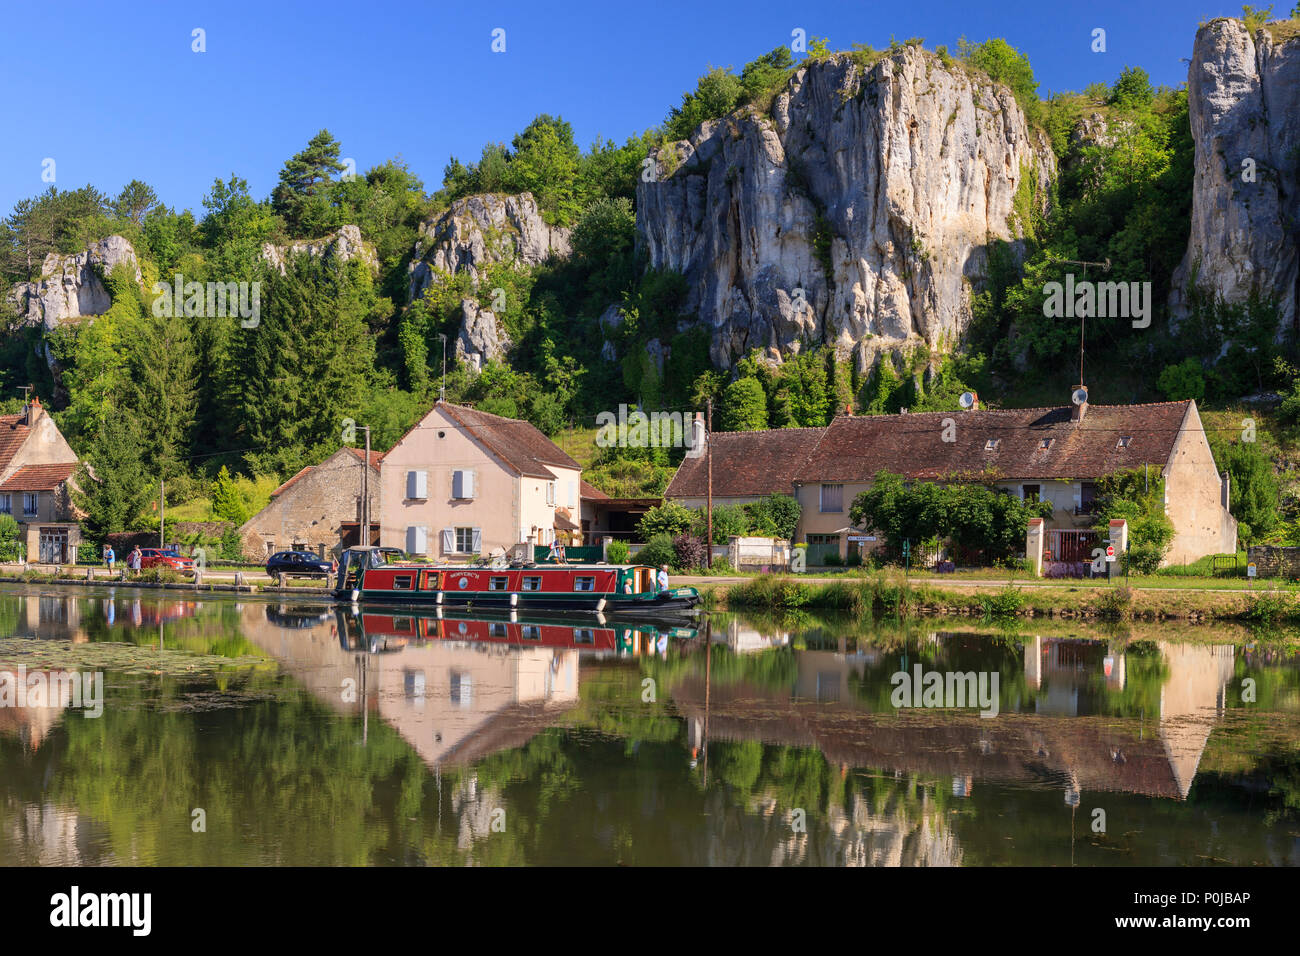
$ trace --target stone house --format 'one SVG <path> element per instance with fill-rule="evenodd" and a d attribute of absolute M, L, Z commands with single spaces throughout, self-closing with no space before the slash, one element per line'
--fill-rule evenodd
<path fill-rule="evenodd" d="M 364 450 L 345 446 L 317 465 L 305 467 L 273 491 L 269 504 L 239 528 L 244 554 L 249 560 L 262 561 L 277 551 L 302 550 L 337 555 L 342 548 L 359 543 Z M 378 527 L 380 492 L 380 454 L 372 450 L 369 468 L 369 496 L 373 539 Z"/>
<path fill-rule="evenodd" d="M 33 396 L 20 414 L 0 416 L 0 513 L 11 515 L 19 523 L 20 535 L 28 560 L 46 563 L 73 563 L 82 540 L 78 514 L 71 501 L 69 486 L 79 465 L 78 458 L 37 397 Z"/>
<path fill-rule="evenodd" d="M 530 423 L 489 414 L 468 407 L 439 402 L 383 456 L 380 534 L 381 546 L 399 548 L 413 555 L 454 561 L 507 551 L 522 542 L 547 546 L 559 533 L 572 534 L 581 530 L 581 466 Z"/>
<path fill-rule="evenodd" d="M 714 436 L 714 503 L 740 503 L 775 492 L 794 495 L 803 509 L 795 540 L 808 543 L 808 563 L 821 563 L 827 555 L 875 548 L 871 529 L 852 528 L 848 513 L 856 496 L 870 487 L 873 475 L 884 469 L 913 480 L 960 480 L 962 476 L 988 476 L 995 487 L 1024 499 L 1053 502 L 1053 516 L 1045 521 L 1047 560 L 1074 562 L 1090 559 L 1096 541 L 1096 480 L 1117 471 L 1144 467 L 1165 482 L 1165 510 L 1176 530 L 1166 563 L 1177 563 L 1236 549 L 1236 520 L 1230 515 L 1228 479 L 1217 470 L 1194 400 L 1125 406 L 1073 406 L 865 416 L 840 415 L 826 428 L 775 430 Z M 684 459 L 665 496 L 693 507 L 701 507 L 707 456 Z"/>

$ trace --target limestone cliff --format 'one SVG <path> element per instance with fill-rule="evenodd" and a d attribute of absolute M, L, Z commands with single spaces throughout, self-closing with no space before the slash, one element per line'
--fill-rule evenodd
<path fill-rule="evenodd" d="M 1296 324 L 1300 226 L 1300 37 L 1293 32 L 1294 24 L 1270 24 L 1251 33 L 1239 19 L 1216 19 L 1198 29 L 1188 79 L 1189 115 L 1195 150 L 1195 164 L 1191 230 L 1186 256 L 1173 278 L 1171 309 L 1176 319 L 1186 315 L 1190 282 L 1234 305 L 1247 301 L 1253 293 L 1278 301 L 1282 332 Z"/>
<path fill-rule="evenodd" d="M 262 249 L 262 258 L 273 268 L 277 269 L 282 276 L 286 273 L 286 257 L 305 253 L 310 256 L 327 257 L 336 257 L 345 262 L 357 257 L 374 272 L 379 271 L 379 261 L 372 245 L 363 241 L 359 227 L 352 225 L 344 225 L 335 232 L 316 240 L 297 240 L 284 245 L 264 243 Z"/>
<path fill-rule="evenodd" d="M 104 314 L 111 307 L 111 297 L 102 279 L 120 264 L 128 268 L 136 282 L 141 282 L 141 273 L 134 249 L 124 237 L 114 235 L 97 242 L 84 251 L 71 255 L 50 254 L 45 257 L 39 281 L 18 283 L 9 293 L 9 299 L 25 322 L 33 325 L 42 324 L 48 331 L 57 328 L 63 322 L 84 317 Z"/>
<path fill-rule="evenodd" d="M 515 195 L 473 195 L 456 201 L 443 213 L 421 224 L 414 255 L 410 267 L 409 296 L 414 302 L 428 285 L 435 269 L 448 274 L 466 270 L 477 282 L 484 267 L 503 260 L 512 260 L 522 266 L 536 266 L 552 255 L 567 256 L 570 250 L 568 229 L 548 226 L 544 221 L 530 192 Z"/>
<path fill-rule="evenodd" d="M 1054 176 L 1054 159 L 1046 137 L 1031 129 L 1008 88 L 917 48 L 905 47 L 871 65 L 844 53 L 797 70 L 766 116 L 751 108 L 702 125 L 692 137 L 657 151 L 655 171 L 638 184 L 638 230 L 653 266 L 683 272 L 691 288 L 688 305 L 712 331 L 712 358 L 725 367 L 755 347 L 774 355 L 825 342 L 868 367 L 878 351 L 911 343 L 950 348 L 970 321 L 971 286 L 984 278 L 990 240 L 1020 238 L 1019 222 Z"/>

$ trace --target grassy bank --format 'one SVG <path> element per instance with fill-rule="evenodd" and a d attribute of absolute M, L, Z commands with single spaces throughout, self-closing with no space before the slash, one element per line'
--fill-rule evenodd
<path fill-rule="evenodd" d="M 841 612 L 857 616 L 970 615 L 994 619 L 1021 616 L 1095 619 L 1112 621 L 1145 620 L 1235 621 L 1257 624 L 1300 624 L 1300 596 L 1293 590 L 1276 589 L 1218 593 L 1190 588 L 1174 592 L 1144 590 L 1120 585 L 1024 588 L 1011 584 L 997 589 L 960 586 L 960 582 L 935 583 L 880 571 L 873 575 L 826 582 L 812 582 L 792 577 L 764 576 L 714 588 L 710 607 L 766 611 L 817 610 Z"/>

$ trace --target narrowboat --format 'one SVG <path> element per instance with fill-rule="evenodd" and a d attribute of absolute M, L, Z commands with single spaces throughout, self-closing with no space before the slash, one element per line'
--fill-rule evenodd
<path fill-rule="evenodd" d="M 445 565 L 403 561 L 385 561 L 374 547 L 345 549 L 340 562 L 336 587 L 337 597 L 355 603 L 411 604 L 479 610 L 532 610 L 654 616 L 681 614 L 691 611 L 700 600 L 696 588 L 686 587 L 658 590 L 655 568 L 637 565 L 573 564 L 521 562 L 472 565 Z"/>

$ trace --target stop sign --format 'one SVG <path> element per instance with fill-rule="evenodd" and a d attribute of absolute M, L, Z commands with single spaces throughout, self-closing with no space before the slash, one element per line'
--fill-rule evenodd
<path fill-rule="evenodd" d="M 1113 557 L 1115 554 L 1115 550 L 1113 546 L 1108 546 L 1106 550 L 1106 557 Z"/>

